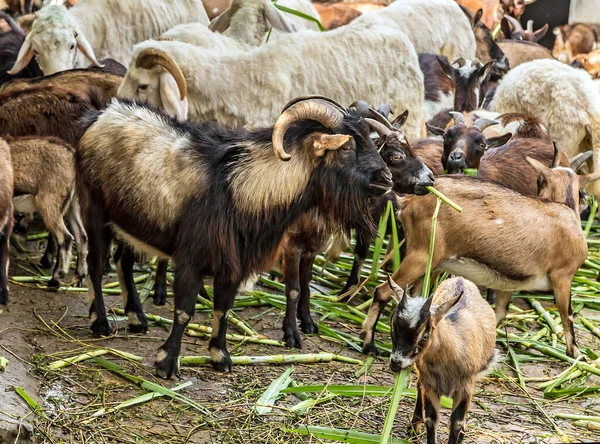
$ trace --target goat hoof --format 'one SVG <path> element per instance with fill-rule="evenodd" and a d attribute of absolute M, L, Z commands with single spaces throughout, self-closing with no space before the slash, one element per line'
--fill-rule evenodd
<path fill-rule="evenodd" d="M 133 315 L 137 317 L 139 323 L 135 324 L 130 323 L 129 325 L 128 323 L 128 331 L 131 333 L 137 333 L 135 334 L 143 333 L 143 334 L 147 333 L 148 329 L 148 324 L 146 318 L 144 314 L 138 315 Z"/>
<path fill-rule="evenodd" d="M 419 435 L 423 432 L 423 425 L 424 425 L 423 421 L 417 420 L 419 421 L 412 421 L 407 430 L 409 437 L 415 437 Z"/>
<path fill-rule="evenodd" d="M 74 285 L 78 288 L 82 288 L 85 287 L 87 279 L 87 276 L 80 276 L 78 275 Z"/>
<path fill-rule="evenodd" d="M 296 348 L 300 349 L 302 345 L 300 335 L 298 331 L 294 329 L 289 331 L 284 331 L 284 337 L 283 339 L 286 344 L 287 348 Z"/>
<path fill-rule="evenodd" d="M 155 362 L 155 370 L 158 377 L 165 379 L 170 379 L 174 376 L 178 376 L 178 355 L 173 356 L 169 354 L 169 352 L 161 348 L 160 348 L 157 355 L 157 359 Z"/>
<path fill-rule="evenodd" d="M 45 269 L 49 269 L 50 268 L 54 265 L 54 261 L 48 256 L 44 255 L 40 260 L 40 266 Z"/>
<path fill-rule="evenodd" d="M 308 321 L 301 321 L 301 329 L 303 333 L 308 334 L 315 334 L 319 333 L 318 327 L 317 326 L 311 318 L 310 317 Z"/>
<path fill-rule="evenodd" d="M 155 292 L 153 296 L 153 301 L 154 305 L 158 306 L 162 306 L 166 304 L 166 301 L 167 295 L 166 291 L 155 291 Z"/>
<path fill-rule="evenodd" d="M 363 354 L 377 356 L 379 353 L 377 348 L 373 341 L 368 343 L 369 344 L 364 344 L 363 347 L 362 352 Z"/>
<path fill-rule="evenodd" d="M 217 361 L 211 359 L 210 363 L 216 371 L 223 372 L 232 372 L 232 361 L 229 354 L 226 350 L 221 350 L 221 359 Z"/>
<path fill-rule="evenodd" d="M 113 333 L 113 329 L 109 326 L 108 320 L 101 320 L 97 318 L 91 325 L 90 328 L 94 336 L 99 337 L 108 337 Z"/>
<path fill-rule="evenodd" d="M 55 291 L 60 287 L 60 281 L 54 278 L 52 278 L 49 282 L 48 280 L 47 288 L 48 290 Z"/>
<path fill-rule="evenodd" d="M 5 305 L 8 303 L 9 297 L 9 293 L 8 288 L 2 288 L 0 291 L 0 303 L 1 305 Z"/>

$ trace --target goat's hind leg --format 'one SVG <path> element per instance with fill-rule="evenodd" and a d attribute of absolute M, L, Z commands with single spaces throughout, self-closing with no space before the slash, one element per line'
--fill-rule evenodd
<path fill-rule="evenodd" d="M 161 306 L 166 304 L 167 292 L 167 277 L 168 259 L 159 259 L 157 263 L 155 277 L 155 283 L 153 299 L 154 305 Z"/>
<path fill-rule="evenodd" d="M 117 270 L 125 312 L 128 317 L 128 328 L 131 333 L 146 333 L 148 329 L 148 323 L 143 311 L 137 290 L 135 284 L 133 274 L 133 268 L 135 261 L 135 255 L 131 247 L 120 244 L 115 254 L 114 259 Z"/>
<path fill-rule="evenodd" d="M 319 331 L 317 326 L 313 320 L 310 313 L 310 285 L 312 278 L 312 269 L 315 258 L 315 256 L 302 256 L 300 263 L 300 298 L 298 308 L 298 319 L 299 317 L 302 332 L 306 334 L 315 334 Z"/>
<path fill-rule="evenodd" d="M 465 391 L 461 391 L 454 394 L 453 399 L 453 408 L 450 420 L 450 431 L 448 444 L 457 444 L 463 441 L 465 430 L 465 419 L 470 407 L 472 393 L 474 386 L 472 385 L 471 387 L 467 387 Z"/>
<path fill-rule="evenodd" d="M 286 310 L 282 327 L 284 334 L 283 339 L 287 347 L 292 347 L 301 348 L 301 341 L 300 334 L 297 328 L 296 313 L 297 315 L 300 292 L 300 254 L 295 251 L 291 253 L 285 252 L 283 260 L 283 272 L 285 285 L 286 299 Z"/>
<path fill-rule="evenodd" d="M 71 202 L 71 204 L 67 213 L 67 220 L 73 234 L 77 248 L 77 252 L 76 275 L 78 279 L 78 284 L 83 285 L 87 276 L 88 271 L 87 266 L 88 244 L 87 234 L 83 225 L 81 218 L 81 212 L 79 202 L 76 195 Z"/>
<path fill-rule="evenodd" d="M 568 277 L 560 277 L 556 278 L 551 275 L 555 297 L 555 301 L 559 311 L 564 332 L 564 337 L 566 345 L 567 354 L 573 358 L 577 357 L 580 353 L 576 344 L 573 322 L 573 314 L 571 304 L 571 284 L 572 278 Z"/>
<path fill-rule="evenodd" d="M 215 276 L 214 283 L 214 309 L 213 313 L 211 338 L 209 342 L 209 352 L 213 368 L 218 371 L 232 371 L 232 362 L 226 346 L 226 342 L 227 320 L 228 312 L 233 306 L 237 290 L 241 282 L 231 282 L 229 279 L 222 276 Z"/>
<path fill-rule="evenodd" d="M 495 309 L 494 309 L 496 316 L 496 323 L 499 324 L 506 316 L 513 292 L 511 291 L 501 291 L 495 290 Z"/>
<path fill-rule="evenodd" d="M 13 226 L 12 207 L 10 206 L 5 224 L 0 230 L 0 304 L 5 305 L 8 303 L 9 294 L 8 283 L 8 271 L 10 256 L 10 238 Z"/>

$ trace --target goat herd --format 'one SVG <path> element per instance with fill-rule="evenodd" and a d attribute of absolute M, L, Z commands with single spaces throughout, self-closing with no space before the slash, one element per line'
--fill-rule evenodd
<path fill-rule="evenodd" d="M 356 233 L 355 263 L 344 293 L 356 286 L 380 215 L 391 200 L 407 241 L 401 268 L 377 289 L 363 327 L 364 353 L 378 353 L 373 339 L 377 321 L 391 296 L 399 302 L 392 318 L 392 371 L 417 365 L 420 381 L 413 426 L 425 422 L 430 442 L 435 442 L 440 393 L 454 395 L 450 442 L 460 442 L 476 376 L 494 362 L 495 325 L 505 317 L 512 291 L 553 291 L 563 325 L 568 356 L 578 356 L 570 304 L 572 278 L 588 255 L 579 215 L 586 201 L 585 186 L 600 178 L 600 147 L 600 92 L 592 77 L 599 72 L 598 29 L 584 24 L 558 26 L 553 53 L 535 43 L 549 28 L 522 27 L 518 19 L 524 7 L 508 1 L 401 0 L 370 12 L 353 14 L 334 30 L 319 33 L 317 10 L 307 0 L 236 0 L 210 23 L 201 0 L 81 0 L 74 6 L 49 4 L 30 15 L 35 1 L 2 5 L 21 17 L 18 24 L 7 12 L 0 15 L 0 151 L 0 201 L 2 244 L 0 251 L 0 303 L 7 304 L 9 243 L 14 213 L 39 212 L 51 236 L 41 265 L 54 268 L 48 286 L 56 288 L 69 269 L 73 241 L 77 247 L 76 276 L 83 282 L 89 274 L 91 331 L 97 336 L 110 336 L 101 283 L 113 240 L 119 245 L 114 256 L 130 332 L 143 333 L 149 329 L 132 276 L 136 251 L 159 257 L 154 303 L 165 304 L 167 260 L 174 261 L 174 326 L 156 358 L 157 375 L 168 379 L 177 373 L 183 332 L 195 313 L 196 294 L 204 292 L 204 277 L 213 277 L 214 299 L 210 359 L 216 370 L 230 371 L 232 364 L 226 345 L 227 314 L 241 284 L 280 260 L 286 287 L 287 308 L 283 323 L 284 340 L 289 347 L 301 347 L 296 316 L 304 333 L 318 332 L 310 313 L 310 280 L 314 258 L 327 247 L 332 235 Z M 443 204 L 440 209 L 431 269 L 463 277 L 444 280 L 432 298 L 421 298 L 436 198 L 427 188 L 433 186 L 462 207 L 462 214 Z M 495 310 L 481 298 L 478 287 L 487 289 Z M 477 178 L 460 174 L 467 168 L 477 168 Z M 280 12 L 280 6 L 302 12 L 303 16 Z M 600 186 L 590 185 L 591 193 L 600 197 Z"/>

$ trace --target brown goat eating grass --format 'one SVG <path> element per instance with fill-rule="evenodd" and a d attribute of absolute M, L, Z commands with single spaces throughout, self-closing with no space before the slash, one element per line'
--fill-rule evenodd
<path fill-rule="evenodd" d="M 8 301 L 8 272 L 9 260 L 10 240 L 13 224 L 13 206 L 12 202 L 13 190 L 13 174 L 10 149 L 6 141 L 0 138 L 0 304 L 6 304 Z"/>
<path fill-rule="evenodd" d="M 583 234 L 579 212 L 579 191 L 587 184 L 600 178 L 600 172 L 579 177 L 571 168 L 561 167 L 551 168 L 534 159 L 526 158 L 538 175 L 538 197 L 525 196 L 493 182 L 465 176 L 443 176 L 436 179 L 436 188 L 463 208 L 462 214 L 443 204 L 439 211 L 432 270 L 463 276 L 478 285 L 497 291 L 495 312 L 498 323 L 503 320 L 513 291 L 553 291 L 562 322 L 567 354 L 573 358 L 578 355 L 573 327 L 571 303 L 571 284 L 574 274 L 587 258 L 587 245 Z M 392 277 L 400 287 L 413 286 L 416 293 L 420 292 L 427 263 L 432 219 L 436 205 L 436 196 L 429 194 L 424 196 L 406 195 L 400 202 L 400 217 L 405 233 L 407 252 L 399 270 Z M 375 290 L 373 302 L 362 328 L 364 353 L 377 352 L 374 342 L 374 331 L 378 318 L 392 295 L 391 287 L 386 282 Z"/>
<path fill-rule="evenodd" d="M 49 287 L 59 287 L 59 280 L 68 272 L 71 259 L 73 236 L 65 224 L 65 216 L 69 215 L 69 221 L 77 242 L 78 251 L 77 274 L 80 279 L 84 279 L 87 273 L 86 259 L 87 253 L 87 236 L 79 216 L 79 212 L 75 197 L 75 151 L 69 144 L 60 139 L 52 137 L 22 137 L 8 140 L 14 167 L 14 195 L 28 194 L 34 197 L 37 210 L 41 216 L 47 229 L 57 244 L 57 260 L 51 279 L 48 284 Z"/>
<path fill-rule="evenodd" d="M 442 281 L 433 296 L 426 299 L 418 297 L 411 298 L 389 277 L 389 284 L 395 297 L 399 302 L 391 317 L 392 351 L 389 368 L 396 373 L 414 364 L 418 379 L 415 410 L 410 428 L 419 434 L 424 421 L 427 429 L 427 443 L 437 443 L 436 435 L 439 418 L 440 396 L 445 395 L 453 397 L 453 408 L 450 420 L 449 444 L 459 443 L 464 438 L 465 420 L 478 376 L 488 371 L 495 361 L 495 313 L 483 299 L 476 285 L 459 277 Z"/>

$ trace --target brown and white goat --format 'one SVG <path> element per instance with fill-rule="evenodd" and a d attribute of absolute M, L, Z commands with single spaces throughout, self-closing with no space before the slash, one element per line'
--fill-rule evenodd
<path fill-rule="evenodd" d="M 9 295 L 8 284 L 8 272 L 10 249 L 10 237 L 12 232 L 13 222 L 13 205 L 12 201 L 13 189 L 13 174 L 10 149 L 7 143 L 2 139 L 0 139 L 0 304 L 7 304 Z"/>
<path fill-rule="evenodd" d="M 439 210 L 435 248 L 432 260 L 432 270 L 463 276 L 478 285 L 497 290 L 496 318 L 499 323 L 506 315 L 512 291 L 553 291 L 563 325 L 567 352 L 572 357 L 578 354 L 573 327 L 570 289 L 573 276 L 587 257 L 587 245 L 582 231 L 579 210 L 579 192 L 587 183 L 600 179 L 600 173 L 579 177 L 573 170 L 564 167 L 550 168 L 533 159 L 527 160 L 538 173 L 538 197 L 525 196 L 493 182 L 466 176 L 442 176 L 436 179 L 436 188 L 463 208 L 461 214 L 444 204 Z M 411 286 L 419 293 L 427 263 L 432 218 L 436 205 L 436 197 L 432 195 L 419 196 L 405 196 L 400 203 L 400 216 L 406 237 L 407 254 L 400 268 L 393 276 L 395 282 L 402 287 Z M 391 295 L 391 289 L 387 283 L 376 289 L 373 303 L 363 324 L 364 352 L 375 352 L 374 331 L 377 321 Z"/>
<path fill-rule="evenodd" d="M 477 378 L 489 370 L 495 361 L 495 312 L 482 298 L 476 285 L 460 277 L 444 280 L 432 296 L 427 298 L 417 297 L 410 298 L 390 277 L 388 284 L 399 302 L 391 318 L 392 351 L 389 368 L 396 373 L 414 364 L 418 378 L 416 404 L 410 427 L 419 434 L 424 421 L 427 431 L 427 443 L 432 444 L 437 442 L 436 436 L 439 419 L 440 396 L 445 395 L 452 396 L 453 406 L 450 422 L 449 444 L 462 442 L 466 426 L 465 419 L 470 406 Z"/>
<path fill-rule="evenodd" d="M 513 40 L 500 40 L 496 42 L 507 58 L 511 69 L 516 67 L 524 63 L 540 59 L 552 59 L 554 58 L 551 51 L 543 46 L 534 42 Z"/>
<path fill-rule="evenodd" d="M 14 195 L 31 195 L 35 200 L 35 206 L 57 246 L 57 261 L 48 287 L 56 287 L 60 285 L 59 279 L 65 276 L 70 266 L 73 236 L 64 223 L 67 216 L 76 240 L 78 252 L 76 272 L 79 279 L 84 280 L 87 274 L 87 236 L 81 220 L 75 196 L 75 150 L 61 139 L 49 137 L 22 137 L 24 138 L 7 139 L 10 147 L 14 173 Z"/>
<path fill-rule="evenodd" d="M 600 39 L 600 26 L 596 26 L 578 23 L 554 27 L 553 32 L 556 37 L 552 53 L 555 58 L 564 63 L 571 63 L 577 54 L 586 54 L 595 49 Z"/>

